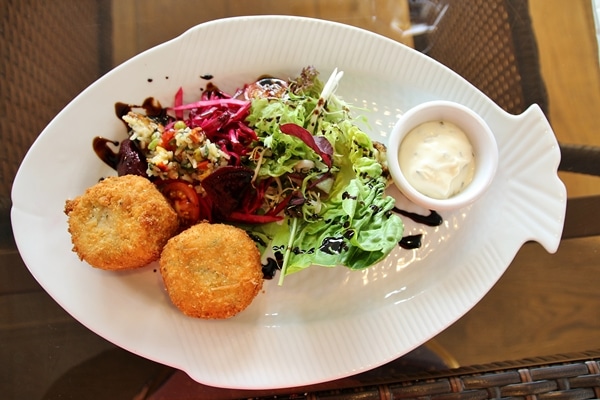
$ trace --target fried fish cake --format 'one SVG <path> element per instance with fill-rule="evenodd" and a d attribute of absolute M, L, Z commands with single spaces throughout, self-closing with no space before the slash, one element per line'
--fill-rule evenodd
<path fill-rule="evenodd" d="M 72 200 L 67 200 L 64 210 L 68 217 L 68 229 L 71 235 L 74 250 L 80 258 L 96 268 L 108 270 L 118 270 L 138 268 L 158 259 L 165 244 L 178 231 L 178 216 L 165 198 L 150 181 L 143 177 L 132 175 L 126 175 L 118 177 L 109 177 L 89 188 L 80 196 Z"/>
<path fill-rule="evenodd" d="M 168 294 L 173 304 L 187 316 L 208 319 L 223 319 L 232 317 L 248 307 L 262 288 L 263 277 L 259 251 L 255 243 L 242 229 L 224 224 L 210 224 L 204 222 L 191 227 L 169 240 L 160 257 L 160 271 Z"/>

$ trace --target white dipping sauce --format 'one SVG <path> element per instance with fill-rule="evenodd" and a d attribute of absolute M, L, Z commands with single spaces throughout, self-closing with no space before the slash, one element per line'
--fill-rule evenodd
<path fill-rule="evenodd" d="M 410 184 L 417 190 L 423 194 L 435 199 L 447 199 L 457 194 L 472 181 L 475 167 L 475 162 L 472 145 L 464 132 L 454 124 L 446 121 L 434 121 L 421 124 L 408 133 L 401 143 L 399 154 L 400 169 Z"/>

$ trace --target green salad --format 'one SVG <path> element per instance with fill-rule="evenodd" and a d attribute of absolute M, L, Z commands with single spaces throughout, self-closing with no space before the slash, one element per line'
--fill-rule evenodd
<path fill-rule="evenodd" d="M 384 149 L 373 142 L 367 134 L 357 127 L 350 115 L 350 107 L 333 93 L 342 75 L 335 71 L 324 86 L 313 69 L 305 69 L 300 77 L 290 82 L 286 96 L 254 99 L 247 120 L 258 136 L 256 147 L 259 156 L 249 159 L 249 166 L 256 170 L 256 181 L 273 177 L 285 180 L 286 176 L 300 170 L 303 176 L 301 183 L 291 184 L 289 189 L 302 199 L 299 206 L 291 208 L 284 220 L 251 227 L 251 234 L 264 237 L 274 251 L 280 253 L 281 270 L 280 283 L 285 275 L 300 271 L 312 265 L 331 267 L 343 265 L 351 269 L 363 269 L 381 260 L 398 245 L 403 233 L 403 222 L 392 210 L 395 200 L 385 194 L 388 178 L 386 173 Z M 317 145 L 313 146 L 310 138 L 304 138 L 303 134 L 310 134 Z M 287 189 L 282 183 L 282 191 Z M 324 145 L 318 142 L 324 139 Z"/>
<path fill-rule="evenodd" d="M 201 221 L 222 222 L 242 227 L 254 239 L 264 256 L 273 256 L 280 271 L 279 284 L 283 283 L 284 277 L 315 265 L 326 267 L 344 266 L 354 270 L 366 268 L 381 260 L 393 250 L 402 238 L 404 227 L 401 218 L 392 211 L 396 200 L 384 193 L 389 181 L 384 146 L 374 141 L 360 128 L 351 113 L 352 107 L 334 93 L 344 73 L 335 70 L 326 82 L 320 81 L 316 68 L 306 67 L 294 79 L 264 78 L 246 85 L 234 94 L 226 94 L 215 86 L 207 87 L 199 101 L 183 105 L 181 89 L 176 95 L 174 106 L 155 116 L 130 111 L 122 116 L 130 128 L 127 146 L 120 147 L 138 151 L 144 166 L 135 166 L 164 192 L 173 191 L 168 197 L 176 200 L 175 206 L 188 226 Z"/>

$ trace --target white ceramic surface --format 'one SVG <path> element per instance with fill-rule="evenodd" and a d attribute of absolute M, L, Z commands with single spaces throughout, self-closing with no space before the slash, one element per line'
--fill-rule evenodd
<path fill-rule="evenodd" d="M 387 155 L 388 167 L 395 183 L 401 192 L 414 203 L 426 208 L 438 211 L 456 210 L 468 206 L 480 198 L 485 192 L 493 180 L 497 169 L 498 159 L 498 153 L 497 144 L 493 133 L 485 121 L 471 109 L 461 104 L 446 100 L 435 100 L 422 103 L 410 109 L 400 117 L 390 133 Z M 422 124 L 434 121 L 446 121 L 454 124 L 465 133 L 472 146 L 475 157 L 475 169 L 472 181 L 457 194 L 445 199 L 433 198 L 422 193 L 410 184 L 400 165 L 399 152 L 406 136 L 415 128 Z"/>
<path fill-rule="evenodd" d="M 566 189 L 557 176 L 559 149 L 550 126 L 537 105 L 518 116 L 509 115 L 456 74 L 427 57 L 393 41 L 360 29 L 331 22 L 286 16 L 259 16 L 218 20 L 195 27 L 182 36 L 139 55 L 105 75 L 74 99 L 46 128 L 28 152 L 14 180 L 12 218 L 15 239 L 27 267 L 49 294 L 77 320 L 104 338 L 138 355 L 185 370 L 192 378 L 209 385 L 240 388 L 290 387 L 335 379 L 368 370 L 403 355 L 442 331 L 473 307 L 499 279 L 523 243 L 534 239 L 551 252 L 557 250 L 563 226 L 566 202 Z M 317 67 L 325 79 L 335 67 L 345 72 L 337 93 L 346 100 L 364 108 L 374 138 L 387 143 L 387 134 L 400 114 L 423 101 L 446 98 L 469 106 L 485 119 L 496 135 L 500 158 L 497 175 L 487 194 L 471 207 L 443 214 L 444 224 L 432 229 L 406 221 L 407 234 L 423 233 L 423 246 L 417 250 L 396 250 L 385 261 L 365 271 L 352 272 L 343 268 L 315 268 L 287 277 L 283 288 L 271 280 L 247 310 L 227 322 L 187 319 L 170 304 L 154 264 L 138 271 L 114 273 L 96 270 L 83 263 L 73 253 L 63 208 L 66 199 L 79 195 L 102 176 L 113 173 L 92 153 L 92 137 L 125 138 L 124 125 L 114 116 L 114 102 L 139 103 L 151 95 L 166 105 L 170 104 L 177 88 L 182 84 L 188 101 L 194 99 L 206 82 L 199 77 L 212 73 L 215 84 L 228 91 L 263 74 L 294 76 L 309 63 Z M 411 208 L 411 204 L 394 192 L 402 208 Z"/>

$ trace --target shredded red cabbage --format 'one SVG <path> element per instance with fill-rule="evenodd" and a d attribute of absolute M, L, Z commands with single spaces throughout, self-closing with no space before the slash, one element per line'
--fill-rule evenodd
<path fill-rule="evenodd" d="M 246 155 L 252 142 L 258 139 L 254 130 L 247 125 L 245 120 L 249 113 L 251 105 L 250 101 L 236 99 L 214 87 L 203 93 L 200 100 L 186 104 L 182 104 L 183 90 L 180 88 L 175 97 L 175 105 L 172 109 L 178 119 L 183 120 L 189 128 L 201 128 L 208 139 L 215 144 L 230 157 L 232 165 L 240 165 L 242 156 Z M 183 112 L 188 110 L 188 117 L 184 118 Z"/>

